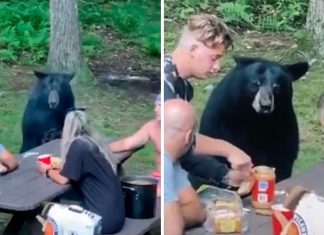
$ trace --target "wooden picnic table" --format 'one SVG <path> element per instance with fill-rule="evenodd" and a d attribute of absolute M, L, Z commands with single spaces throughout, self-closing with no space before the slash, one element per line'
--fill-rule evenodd
<path fill-rule="evenodd" d="M 60 185 L 55 183 L 50 179 L 39 174 L 36 167 L 36 160 L 39 155 L 48 153 L 59 158 L 60 140 L 56 139 L 17 156 L 19 163 L 18 169 L 5 175 L 0 176 L 0 212 L 12 214 L 13 215 L 2 235 L 17 235 L 26 221 L 28 226 L 33 232 L 33 234 L 41 234 L 41 225 L 36 220 L 35 224 L 35 216 L 40 213 L 40 209 L 43 202 L 50 201 L 56 198 L 71 189 L 71 185 Z M 132 151 L 113 155 L 118 158 L 118 162 L 122 163 L 132 155 Z M 130 226 L 132 228 L 134 221 L 126 221 L 126 228 Z M 107 138 L 107 144 L 116 140 L 115 138 Z M 150 225 L 156 220 L 145 223 Z M 161 217 L 158 214 L 158 219 Z"/>
<path fill-rule="evenodd" d="M 323 175 L 324 171 L 324 163 L 321 163 L 310 169 L 306 171 L 296 175 L 277 184 L 277 190 L 284 190 L 288 188 L 293 186 L 300 185 L 311 189 L 316 191 L 320 195 L 324 195 L 324 179 Z M 243 200 L 243 205 L 253 210 L 249 214 L 249 231 L 246 232 L 245 235 L 273 235 L 272 224 L 271 216 L 263 216 L 255 214 L 254 210 L 252 209 L 250 201 L 250 197 L 248 197 Z M 200 227 L 186 231 L 185 235 L 214 235 L 213 233 L 207 232 L 204 228 Z M 228 234 L 231 235 L 239 235 L 237 234 Z"/>

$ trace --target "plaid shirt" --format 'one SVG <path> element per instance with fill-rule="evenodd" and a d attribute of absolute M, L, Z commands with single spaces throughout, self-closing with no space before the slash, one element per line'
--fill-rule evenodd
<path fill-rule="evenodd" d="M 187 80 L 180 77 L 177 70 L 176 66 L 173 62 L 171 57 L 169 56 L 165 56 L 164 63 L 164 94 L 165 100 L 171 99 L 174 98 L 180 98 L 189 101 L 191 101 L 193 97 L 193 88 L 191 84 Z"/>

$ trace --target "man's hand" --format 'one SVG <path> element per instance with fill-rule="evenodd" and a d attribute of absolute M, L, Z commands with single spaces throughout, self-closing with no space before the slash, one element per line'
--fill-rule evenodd
<path fill-rule="evenodd" d="M 17 168 L 18 166 L 18 164 L 16 156 L 9 151 L 7 150 L 3 150 L 0 154 L 0 173 L 5 173 L 13 170 Z"/>
<path fill-rule="evenodd" d="M 239 187 L 243 181 L 247 181 L 251 180 L 252 173 L 251 175 L 251 172 L 253 171 L 246 171 L 234 170 L 230 170 L 228 174 L 224 177 L 223 182 L 224 183 L 233 187 Z"/>
<path fill-rule="evenodd" d="M 241 150 L 237 148 L 234 149 L 236 150 L 231 151 L 227 159 L 230 163 L 231 165 L 231 169 L 236 170 L 240 170 L 248 172 L 252 169 L 253 165 L 251 159 L 246 153 Z"/>
<path fill-rule="evenodd" d="M 201 134 L 196 134 L 196 145 L 194 151 L 194 155 L 202 155 L 221 156 L 225 157 L 231 164 L 231 169 L 241 169 L 250 170 L 253 166 L 250 157 L 244 152 L 230 143 L 224 140 L 219 139 L 215 139 Z"/>

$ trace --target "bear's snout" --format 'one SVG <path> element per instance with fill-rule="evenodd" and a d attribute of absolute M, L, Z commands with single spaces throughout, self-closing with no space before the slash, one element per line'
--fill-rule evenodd
<path fill-rule="evenodd" d="M 257 113 L 265 114 L 269 114 L 270 113 L 274 110 L 274 98 L 272 92 L 267 89 L 268 88 L 261 87 L 255 96 L 255 97 L 253 101 L 252 106 Z"/>
<path fill-rule="evenodd" d="M 52 109 L 54 109 L 58 106 L 59 102 L 59 96 L 57 91 L 55 90 L 54 90 L 50 91 L 50 92 L 48 100 L 49 107 Z"/>
<path fill-rule="evenodd" d="M 267 110 L 271 111 L 272 105 L 272 95 L 270 94 L 264 94 L 266 95 L 261 95 L 260 104 L 261 109 Z"/>

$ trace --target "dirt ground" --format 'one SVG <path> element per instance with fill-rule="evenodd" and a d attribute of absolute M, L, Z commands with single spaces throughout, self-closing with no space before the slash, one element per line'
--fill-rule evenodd
<path fill-rule="evenodd" d="M 92 72 L 100 84 L 108 84 L 111 86 L 119 87 L 123 89 L 128 89 L 131 93 L 135 93 L 135 95 L 146 95 L 149 93 L 160 93 L 160 58 L 154 57 L 149 57 L 141 52 L 140 48 L 132 43 L 120 38 L 121 37 L 109 29 L 104 31 L 99 32 L 105 40 L 106 46 L 103 56 L 90 58 L 88 64 Z"/>

